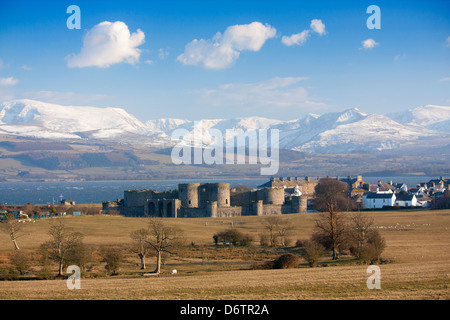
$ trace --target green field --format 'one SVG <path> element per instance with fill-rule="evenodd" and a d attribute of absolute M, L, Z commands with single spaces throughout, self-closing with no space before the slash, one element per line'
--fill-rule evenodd
<path fill-rule="evenodd" d="M 81 290 L 67 290 L 66 280 L 34 280 L 0 281 L 0 299 L 162 299 L 166 300 L 181 299 L 342 299 L 450 299 L 449 283 L 450 254 L 447 250 L 450 244 L 450 210 L 416 211 L 368 212 L 388 244 L 382 258 L 387 262 L 380 265 L 381 275 L 381 290 L 369 290 L 365 284 L 370 275 L 366 273 L 367 265 L 358 265 L 351 256 L 343 255 L 339 261 L 331 261 L 329 254 L 323 257 L 318 267 L 310 269 L 302 258 L 296 268 L 283 270 L 252 270 L 252 265 L 273 259 L 284 252 L 299 253 L 300 249 L 294 246 L 279 248 L 267 248 L 259 245 L 258 236 L 264 229 L 264 217 L 166 219 L 167 223 L 178 226 L 185 233 L 186 247 L 180 255 L 166 257 L 161 276 L 142 276 L 153 270 L 155 260 L 152 256 L 147 259 L 147 270 L 141 271 L 138 266 L 139 258 L 129 253 L 119 275 L 108 276 L 101 261 L 97 261 L 91 274 L 81 279 Z M 128 218 L 117 216 L 61 217 L 72 230 L 84 233 L 84 243 L 94 248 L 107 245 L 126 247 L 130 242 L 129 232 L 144 227 L 147 222 L 145 218 Z M 48 237 L 47 233 L 51 219 L 45 219 L 23 225 L 24 236 L 18 240 L 22 250 L 32 255 Z M 212 236 L 216 233 L 232 227 L 253 236 L 255 241 L 250 247 L 214 247 Z M 308 239 L 312 232 L 315 213 L 286 215 L 295 226 L 291 238 L 294 244 L 297 239 Z M 14 250 L 7 234 L 0 234 L 0 268 L 8 268 L 8 257 Z M 172 269 L 179 271 L 176 275 L 169 275 Z"/>

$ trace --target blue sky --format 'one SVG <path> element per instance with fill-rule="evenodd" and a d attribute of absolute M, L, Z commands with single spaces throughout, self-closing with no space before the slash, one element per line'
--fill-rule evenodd
<path fill-rule="evenodd" d="M 258 116 L 286 120 L 299 118 L 310 112 L 320 114 L 356 107 L 367 113 L 389 113 L 428 104 L 450 105 L 450 1 L 229 1 L 76 1 L 0 1 L 0 101 L 27 98 L 68 105 L 81 105 L 121 107 L 143 121 L 158 118 L 177 118 L 190 119 Z M 67 29 L 66 22 L 70 15 L 65 12 L 72 3 L 81 8 L 81 29 Z M 377 5 L 381 10 L 381 29 L 368 29 L 365 22 L 371 15 L 365 12 L 369 5 Z M 123 43 L 109 44 L 118 33 L 126 36 L 127 29 L 130 33 Z M 107 50 L 98 47 L 98 39 L 106 40 Z"/>

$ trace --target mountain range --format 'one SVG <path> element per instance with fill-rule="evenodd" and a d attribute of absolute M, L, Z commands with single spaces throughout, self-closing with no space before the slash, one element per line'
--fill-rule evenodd
<path fill-rule="evenodd" d="M 0 103 L 0 135 L 27 137 L 38 139 L 67 140 L 85 140 L 100 141 L 165 148 L 173 146 L 175 142 L 170 139 L 175 129 L 184 129 L 188 136 L 192 136 L 195 130 L 201 130 L 203 134 L 203 144 L 211 144 L 214 139 L 209 134 L 209 129 L 217 129 L 224 135 L 227 130 L 237 133 L 239 128 L 245 131 L 264 129 L 279 129 L 280 148 L 297 151 L 319 153 L 339 153 L 391 151 L 401 148 L 410 148 L 432 146 L 436 147 L 449 145 L 450 129 L 450 106 L 439 106 L 431 105 L 421 106 L 405 111 L 385 115 L 377 114 L 367 114 L 355 108 L 339 112 L 326 113 L 321 115 L 309 114 L 302 118 L 286 121 L 257 117 L 222 119 L 201 119 L 197 121 L 167 118 L 143 122 L 120 108 L 103 108 L 83 106 L 66 106 L 24 99 Z"/>

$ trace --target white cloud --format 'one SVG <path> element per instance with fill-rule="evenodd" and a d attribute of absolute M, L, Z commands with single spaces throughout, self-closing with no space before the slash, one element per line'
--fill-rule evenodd
<path fill-rule="evenodd" d="M 326 104 L 319 102 L 316 99 L 309 97 L 308 90 L 298 84 L 302 81 L 309 78 L 299 77 L 286 77 L 284 78 L 276 77 L 266 81 L 249 83 L 232 83 L 220 86 L 214 89 L 205 89 L 200 91 L 200 103 L 213 107 L 226 108 L 231 111 L 244 110 L 250 114 L 265 113 L 275 115 L 282 111 L 284 112 L 289 111 L 296 112 L 308 110 L 312 108 L 327 108 Z"/>
<path fill-rule="evenodd" d="M 13 77 L 9 77 L 7 78 L 0 78 L 0 87 L 6 87 L 16 85 L 18 83 L 18 79 L 16 79 Z"/>
<path fill-rule="evenodd" d="M 450 77 L 445 77 L 447 78 L 443 78 L 438 81 L 442 82 L 446 82 L 450 81 Z"/>
<path fill-rule="evenodd" d="M 141 50 L 137 48 L 145 42 L 145 34 L 139 28 L 135 33 L 130 33 L 127 25 L 123 22 L 119 21 L 113 22 L 106 21 L 96 25 L 86 33 L 83 39 L 83 46 L 79 54 L 73 54 L 66 57 L 68 67 L 73 68 L 77 67 L 81 68 L 90 66 L 105 68 L 117 63 L 125 62 L 131 64 L 133 64 L 139 61 Z"/>
<path fill-rule="evenodd" d="M 282 39 L 282 43 L 288 46 L 298 45 L 300 46 L 304 44 L 310 36 L 310 32 L 309 30 L 305 30 L 300 33 L 291 35 L 292 36 L 283 36 Z"/>
<path fill-rule="evenodd" d="M 319 34 L 320 35 L 326 35 L 325 26 L 320 19 L 313 19 L 311 22 L 310 26 L 311 30 Z"/>
<path fill-rule="evenodd" d="M 309 38 L 311 34 L 311 32 L 317 33 L 322 36 L 326 34 L 325 27 L 324 23 L 319 19 L 313 19 L 310 24 L 310 30 L 303 30 L 302 32 L 295 34 L 290 35 L 292 36 L 283 36 L 281 41 L 284 45 L 289 46 L 297 45 L 298 46 L 302 46 Z"/>
<path fill-rule="evenodd" d="M 21 70 L 22 69 L 26 71 L 28 71 L 32 70 L 32 68 L 25 64 L 21 66 Z"/>
<path fill-rule="evenodd" d="M 379 43 L 378 43 L 374 40 L 370 38 L 369 39 L 362 41 L 362 48 L 365 49 L 370 49 L 374 48 L 374 47 L 379 45 Z"/>
<path fill-rule="evenodd" d="M 177 57 L 177 60 L 185 65 L 202 65 L 206 68 L 211 69 L 223 69 L 231 66 L 240 55 L 240 51 L 259 51 L 268 39 L 275 37 L 276 33 L 276 29 L 267 24 L 265 25 L 259 22 L 252 22 L 254 23 L 243 25 L 236 25 L 228 27 L 222 35 L 219 31 L 212 39 L 195 39 L 186 45 L 183 53 Z"/>

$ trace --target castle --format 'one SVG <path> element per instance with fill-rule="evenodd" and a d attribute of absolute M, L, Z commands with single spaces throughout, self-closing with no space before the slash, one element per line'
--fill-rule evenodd
<path fill-rule="evenodd" d="M 267 183 L 252 190 L 241 188 L 230 188 L 230 183 L 187 183 L 179 184 L 177 190 L 158 192 L 150 189 L 142 190 L 132 190 L 124 191 L 124 198 L 117 201 L 116 205 L 121 215 L 138 217 L 151 216 L 179 218 L 184 217 L 230 217 L 256 215 L 274 215 L 292 213 L 302 213 L 307 211 L 307 200 L 312 197 L 319 178 L 313 179 L 307 178 L 273 178 Z M 110 202 L 104 202 L 104 211 L 114 204 Z"/>

